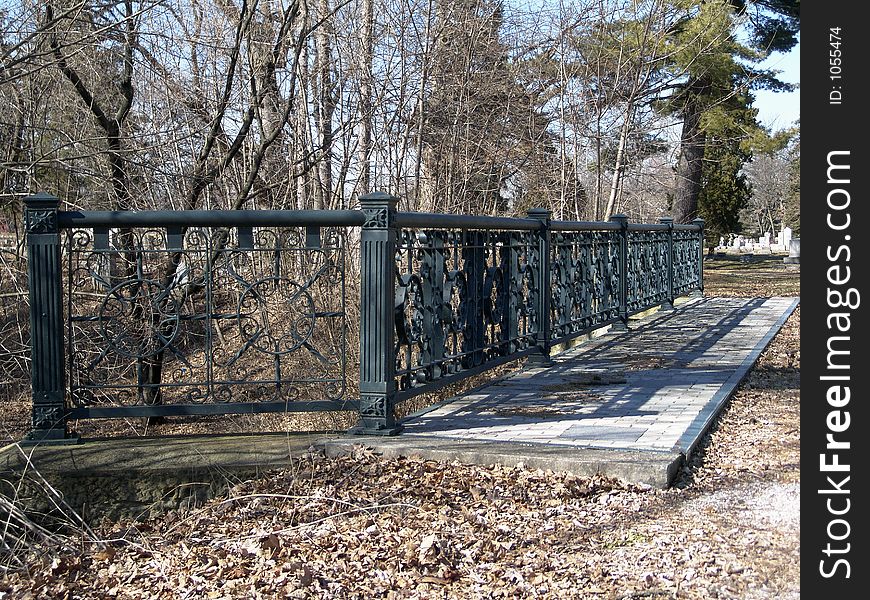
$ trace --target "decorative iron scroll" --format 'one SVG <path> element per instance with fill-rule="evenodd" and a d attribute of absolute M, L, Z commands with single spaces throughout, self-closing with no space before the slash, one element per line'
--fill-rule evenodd
<path fill-rule="evenodd" d="M 669 231 L 628 231 L 627 292 L 627 309 L 629 313 L 646 309 L 669 300 L 668 279 L 668 265 Z"/>
<path fill-rule="evenodd" d="M 70 391 L 73 407 L 189 404 L 342 400 L 345 394 L 345 346 L 346 340 L 343 230 L 323 229 L 318 248 L 306 246 L 306 230 L 299 228 L 248 230 L 243 237 L 233 229 L 189 229 L 183 234 L 169 229 L 141 230 L 108 236 L 108 231 L 72 230 L 65 233 L 68 264 L 65 287 Z"/>
<path fill-rule="evenodd" d="M 30 234 L 37 234 L 53 232 L 57 231 L 57 210 L 28 210 L 25 212 L 26 224 L 25 222 L 26 231 Z"/>
<path fill-rule="evenodd" d="M 619 317 L 620 231 L 608 231 L 554 232 L 552 236 L 550 264 L 552 285 L 550 309 L 551 315 L 551 340 L 560 340 L 590 329 Z"/>
<path fill-rule="evenodd" d="M 684 295 L 700 287 L 701 274 L 699 257 L 701 252 L 701 240 L 699 234 L 695 231 L 675 230 L 673 234 L 674 240 L 673 259 L 674 269 L 674 278 L 673 291 L 675 296 Z"/>
<path fill-rule="evenodd" d="M 532 268 L 530 261 L 536 241 L 534 232 L 475 230 L 404 230 L 400 231 L 396 254 L 395 350 L 398 390 L 406 390 L 421 386 L 527 349 L 535 343 L 535 318 L 531 293 Z"/>

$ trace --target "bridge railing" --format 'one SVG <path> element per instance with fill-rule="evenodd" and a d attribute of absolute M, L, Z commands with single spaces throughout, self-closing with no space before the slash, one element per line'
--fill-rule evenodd
<path fill-rule="evenodd" d="M 359 410 L 358 432 L 382 434 L 397 433 L 396 406 L 405 400 L 523 357 L 546 362 L 553 347 L 600 327 L 624 325 L 631 314 L 659 305 L 672 306 L 674 298 L 702 288 L 703 221 L 678 226 L 666 219 L 655 225 L 630 224 L 621 214 L 606 222 L 555 221 L 546 210 L 533 210 L 524 218 L 398 212 L 396 198 L 379 192 L 360 198 L 360 211 L 59 211 L 58 199 L 41 193 L 26 199 L 25 223 L 27 234 L 32 353 L 33 427 L 30 440 L 70 440 L 68 420 L 83 418 L 288 411 Z M 348 381 L 346 288 L 348 233 L 359 226 L 359 379 Z"/>
<path fill-rule="evenodd" d="M 394 408 L 400 402 L 524 356 L 545 361 L 553 346 L 608 325 L 625 325 L 630 315 L 659 305 L 672 306 L 674 298 L 702 287 L 703 220 L 689 225 L 674 225 L 670 218 L 651 225 L 630 224 L 621 214 L 606 222 L 553 221 L 548 210 L 530 210 L 525 218 L 514 218 L 396 212 L 396 199 L 382 193 L 360 199 L 367 217 L 362 233 L 362 292 L 360 398 L 360 431 L 390 433 L 398 431 Z"/>

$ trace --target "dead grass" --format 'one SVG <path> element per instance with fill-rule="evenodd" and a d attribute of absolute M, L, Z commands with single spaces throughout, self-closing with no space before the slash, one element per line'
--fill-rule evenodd
<path fill-rule="evenodd" d="M 717 297 L 729 296 L 740 297 L 800 296 L 800 267 L 783 264 L 784 255 L 773 255 L 745 256 L 727 255 L 705 260 L 704 269 L 705 295 Z"/>

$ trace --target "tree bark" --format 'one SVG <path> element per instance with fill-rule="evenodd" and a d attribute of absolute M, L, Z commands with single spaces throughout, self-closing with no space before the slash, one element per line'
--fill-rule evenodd
<path fill-rule="evenodd" d="M 370 192 L 371 163 L 372 111 L 372 84 L 373 78 L 372 67 L 374 40 L 374 0 L 363 0 L 361 4 L 361 45 L 362 49 L 360 61 L 359 138 L 359 152 L 360 172 L 358 192 L 361 196 Z"/>
<path fill-rule="evenodd" d="M 688 83 L 686 104 L 683 110 L 683 123 L 680 156 L 676 166 L 676 176 L 673 207 L 673 217 L 676 223 L 688 223 L 698 217 L 698 199 L 700 194 L 706 136 L 701 126 L 702 112 L 698 97 L 703 92 L 704 84 L 696 79 Z"/>
<path fill-rule="evenodd" d="M 318 166 L 318 175 L 319 183 L 317 194 L 318 209 L 329 209 L 332 204 L 333 183 L 332 172 L 332 148 L 334 135 L 332 121 L 336 106 L 332 81 L 331 62 L 332 58 L 330 38 L 332 27 L 332 20 L 329 0 L 318 0 L 318 18 L 321 22 L 317 30 L 316 43 L 316 68 L 318 84 L 318 93 L 317 122 L 320 138 L 321 154 Z"/>
<path fill-rule="evenodd" d="M 626 110 L 626 117 L 620 132 L 620 134 L 608 201 L 604 213 L 603 220 L 609 220 L 613 213 L 616 204 L 618 192 L 621 186 L 621 180 L 624 169 L 624 156 L 632 121 L 632 114 L 633 108 L 630 103 Z"/>

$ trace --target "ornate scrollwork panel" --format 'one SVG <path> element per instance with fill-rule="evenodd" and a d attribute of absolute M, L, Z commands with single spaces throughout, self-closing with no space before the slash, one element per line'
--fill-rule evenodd
<path fill-rule="evenodd" d="M 588 330 L 618 316 L 619 302 L 619 262 L 620 244 L 617 231 L 583 231 L 579 232 L 555 232 L 552 238 L 550 263 L 552 284 L 550 309 L 552 322 L 551 339 L 558 340 Z"/>
<path fill-rule="evenodd" d="M 683 295 L 699 287 L 701 275 L 700 271 L 699 258 L 701 250 L 701 243 L 699 233 L 692 231 L 674 231 L 674 247 L 673 251 L 674 277 L 674 292 L 675 296 Z"/>
<path fill-rule="evenodd" d="M 263 228 L 253 231 L 253 248 L 239 247 L 235 229 L 187 229 L 183 235 L 168 236 L 166 230 L 112 231 L 108 247 L 95 247 L 92 231 L 74 229 L 65 235 L 69 269 L 65 285 L 70 389 L 74 406 L 147 404 L 157 397 L 165 404 L 341 400 L 345 394 L 345 344 L 344 237 L 341 230 L 324 229 L 319 249 L 306 247 L 304 230 Z"/>
<path fill-rule="evenodd" d="M 668 299 L 668 271 L 667 258 L 669 235 L 667 231 L 628 231 L 627 290 L 627 308 L 629 312 L 641 310 L 660 304 Z"/>
<path fill-rule="evenodd" d="M 523 232 L 476 230 L 401 230 L 398 237 L 396 261 L 395 355 L 398 388 L 403 390 L 415 388 L 527 348 L 533 343 L 535 332 L 530 309 L 531 271 L 529 260 L 534 234 Z"/>

